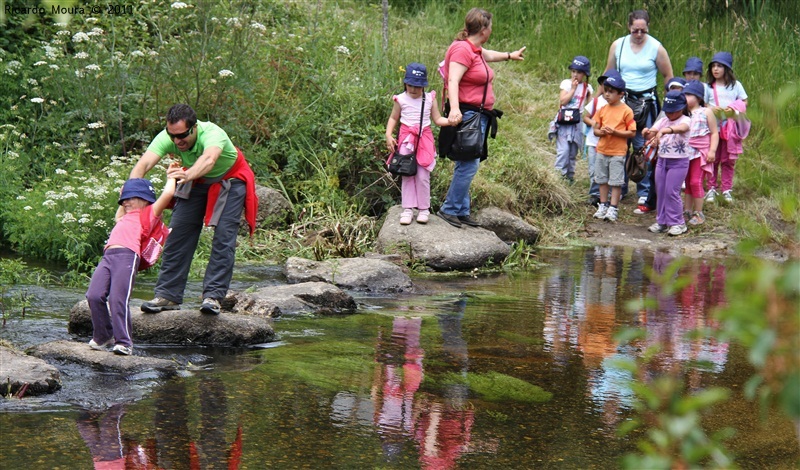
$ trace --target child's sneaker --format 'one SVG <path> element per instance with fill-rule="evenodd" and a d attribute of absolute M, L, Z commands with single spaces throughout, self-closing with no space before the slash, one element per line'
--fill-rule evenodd
<path fill-rule="evenodd" d="M 669 228 L 668 232 L 667 232 L 669 236 L 677 236 L 685 233 L 689 230 L 685 224 L 681 224 L 679 225 L 674 225 L 670 227 Z"/>
<path fill-rule="evenodd" d="M 120 344 L 116 344 L 112 350 L 113 353 L 119 355 L 132 355 L 133 351 L 131 347 L 128 347 Z"/>
<path fill-rule="evenodd" d="M 640 196 L 637 202 L 637 205 L 642 206 L 640 205 L 645 205 L 647 200 L 647 197 L 643 196 L 641 198 Z"/>
<path fill-rule="evenodd" d="M 651 208 L 643 204 L 641 204 L 632 212 L 637 215 L 641 215 L 652 212 L 656 209 L 652 208 Z"/>
<path fill-rule="evenodd" d="M 428 222 L 430 213 L 429 210 L 420 210 L 416 219 L 416 222 L 421 224 L 425 224 Z"/>
<path fill-rule="evenodd" d="M 618 212 L 618 208 L 614 207 L 609 207 L 604 216 L 603 219 L 607 221 L 614 222 L 617 220 Z"/>
<path fill-rule="evenodd" d="M 688 222 L 691 225 L 699 225 L 704 223 L 705 221 L 705 217 L 703 213 L 704 212 L 696 211 Z"/>
<path fill-rule="evenodd" d="M 89 343 L 90 348 L 94 350 L 104 351 L 108 351 L 114 344 L 114 339 L 113 337 L 108 340 L 102 343 L 103 344 L 99 344 L 92 338 Z"/>
<path fill-rule="evenodd" d="M 594 213 L 593 217 L 599 219 L 603 219 L 605 216 L 610 206 L 601 202 L 598 207 L 597 211 Z"/>
<path fill-rule="evenodd" d="M 669 228 L 668 226 L 664 224 L 660 224 L 656 222 L 649 227 L 648 230 L 649 231 L 653 233 L 662 233 L 666 232 Z"/>
<path fill-rule="evenodd" d="M 734 200 L 731 193 L 731 190 L 726 190 L 728 191 L 723 191 L 722 195 L 725 202 L 728 203 L 733 203 Z"/>
<path fill-rule="evenodd" d="M 705 196 L 705 202 L 713 203 L 714 202 L 717 195 L 716 191 L 713 187 L 708 190 L 708 191 Z"/>
<path fill-rule="evenodd" d="M 411 209 L 406 209 L 401 213 L 400 220 L 400 224 L 403 225 L 409 225 L 411 222 L 413 218 L 413 210 Z"/>

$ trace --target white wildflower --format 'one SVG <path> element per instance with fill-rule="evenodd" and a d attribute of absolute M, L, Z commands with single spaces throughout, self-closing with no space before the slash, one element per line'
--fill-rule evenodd
<path fill-rule="evenodd" d="M 61 22 L 57 22 L 53 24 L 58 27 L 64 27 L 68 26 L 68 23 Z"/>
<path fill-rule="evenodd" d="M 159 55 L 157 51 L 152 51 L 152 50 L 147 53 L 152 57 L 158 56 Z"/>
<path fill-rule="evenodd" d="M 51 199 L 50 199 L 43 201 L 42 205 L 48 208 L 52 208 L 56 206 L 56 202 Z"/>
<path fill-rule="evenodd" d="M 67 30 L 61 30 L 57 31 L 56 35 L 60 36 L 64 36 L 65 35 L 67 36 L 71 35 L 71 32 Z"/>
<path fill-rule="evenodd" d="M 171 8 L 176 9 L 183 9 L 188 7 L 188 5 L 186 3 L 182 2 L 175 2 L 171 4 Z"/>
<path fill-rule="evenodd" d="M 44 102 L 44 99 L 39 97 L 34 97 L 36 98 L 31 98 L 30 101 L 37 104 L 40 104 Z"/>
<path fill-rule="evenodd" d="M 45 56 L 49 59 L 52 60 L 58 58 L 59 54 L 59 50 L 57 48 L 49 46 L 50 45 L 44 45 L 45 52 Z"/>
<path fill-rule="evenodd" d="M 75 73 L 76 77 L 81 78 L 85 76 L 85 73 L 81 70 L 75 70 Z"/>
<path fill-rule="evenodd" d="M 89 54 L 85 52 L 82 51 L 75 54 L 74 57 L 76 59 L 85 59 L 89 58 Z"/>
<path fill-rule="evenodd" d="M 94 226 L 97 227 L 106 227 L 107 225 L 106 221 L 101 219 L 99 219 L 95 221 Z"/>
<path fill-rule="evenodd" d="M 330 144 L 332 148 L 336 149 L 338 146 L 338 144 L 334 142 L 335 143 L 332 143 Z"/>
<path fill-rule="evenodd" d="M 26 197 L 23 195 L 18 195 L 16 198 L 16 200 L 26 200 Z"/>
<path fill-rule="evenodd" d="M 71 192 L 68 192 L 63 195 L 63 199 L 67 199 L 76 198 L 79 196 L 75 193 L 70 191 Z"/>
<path fill-rule="evenodd" d="M 350 55 L 350 51 L 346 46 L 340 45 L 335 48 L 336 52 L 341 53 L 345 55 Z"/>
<path fill-rule="evenodd" d="M 55 171 L 56 174 L 63 175 L 67 175 L 68 173 L 67 171 L 59 168 L 58 167 Z"/>
<path fill-rule="evenodd" d="M 234 73 L 231 71 L 227 69 L 223 69 L 218 72 L 219 76 L 223 78 L 234 76 Z"/>
<path fill-rule="evenodd" d="M 91 129 L 97 129 L 102 128 L 106 126 L 102 121 L 98 121 L 96 122 L 95 122 L 87 124 L 87 127 Z"/>
<path fill-rule="evenodd" d="M 249 26 L 254 29 L 262 32 L 266 32 L 267 28 L 262 24 L 257 22 L 254 22 Z"/>
<path fill-rule="evenodd" d="M 93 24 L 98 22 L 99 21 L 97 18 L 93 17 L 89 17 L 85 19 L 86 24 L 87 23 L 89 23 Z"/>
<path fill-rule="evenodd" d="M 22 208 L 26 211 L 28 211 L 32 210 L 32 207 L 30 206 L 26 206 Z"/>
<path fill-rule="evenodd" d="M 47 62 L 45 61 L 38 61 L 33 64 L 35 66 L 47 65 Z"/>
<path fill-rule="evenodd" d="M 86 224 L 91 221 L 91 218 L 82 216 L 78 221 L 79 224 Z"/>
<path fill-rule="evenodd" d="M 38 86 L 38 81 L 32 78 L 30 78 L 27 80 L 30 85 L 36 87 L 34 86 Z"/>
<path fill-rule="evenodd" d="M 228 19 L 227 19 L 226 23 L 228 26 L 237 27 L 241 27 L 241 22 L 239 18 L 237 17 L 232 17 Z"/>
<path fill-rule="evenodd" d="M 104 34 L 104 30 L 98 27 L 96 27 L 86 34 L 89 36 L 98 36 Z"/>
<path fill-rule="evenodd" d="M 68 212 L 65 212 L 61 214 L 58 214 L 58 217 L 61 218 L 61 224 L 65 224 L 77 221 L 76 220 L 76 219 L 72 213 Z"/>
<path fill-rule="evenodd" d="M 131 52 L 131 56 L 136 57 L 144 57 L 145 55 L 142 51 L 138 50 L 135 50 Z"/>
<path fill-rule="evenodd" d="M 100 66 L 96 64 L 90 64 L 84 67 L 87 70 L 94 71 L 98 71 L 100 70 Z"/>
<path fill-rule="evenodd" d="M 303 47 L 299 46 L 294 49 L 299 52 L 303 52 L 304 51 Z"/>
<path fill-rule="evenodd" d="M 79 32 L 72 36 L 72 41 L 76 43 L 87 41 L 91 38 L 85 33 L 83 32 Z"/>
<path fill-rule="evenodd" d="M 49 64 L 49 68 L 53 69 L 54 70 L 59 70 L 60 68 L 59 66 L 55 64 L 51 64 L 50 66 Z"/>

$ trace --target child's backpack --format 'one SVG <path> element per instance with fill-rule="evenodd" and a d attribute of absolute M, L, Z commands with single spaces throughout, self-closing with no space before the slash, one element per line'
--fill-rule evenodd
<path fill-rule="evenodd" d="M 153 225 L 150 224 L 152 213 L 152 206 L 149 205 L 140 211 L 140 221 L 142 226 L 141 243 L 141 257 L 138 270 L 141 271 L 152 267 L 158 260 L 163 250 L 164 245 L 171 230 L 162 222 L 160 215 Z"/>

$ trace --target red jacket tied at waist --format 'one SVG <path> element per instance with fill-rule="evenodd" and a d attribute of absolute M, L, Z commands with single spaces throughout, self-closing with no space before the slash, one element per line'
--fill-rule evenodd
<path fill-rule="evenodd" d="M 249 226 L 249 232 L 252 237 L 255 229 L 258 200 L 255 190 L 255 175 L 245 158 L 241 150 L 237 148 L 237 159 L 231 168 L 223 175 L 222 180 L 211 185 L 208 194 L 206 210 L 204 221 L 206 225 L 216 225 L 216 220 L 212 220 L 213 215 L 221 213 L 221 210 L 215 211 L 221 191 L 223 190 L 223 181 L 230 179 L 238 179 L 244 181 L 246 185 L 246 192 L 244 208 L 245 218 Z"/>

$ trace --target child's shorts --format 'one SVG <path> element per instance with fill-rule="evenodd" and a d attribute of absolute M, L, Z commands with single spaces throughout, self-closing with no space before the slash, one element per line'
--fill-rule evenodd
<path fill-rule="evenodd" d="M 597 184 L 607 184 L 611 186 L 622 186 L 624 183 L 624 164 L 625 156 L 607 156 L 597 152 L 595 160 L 595 166 L 594 177 Z"/>

